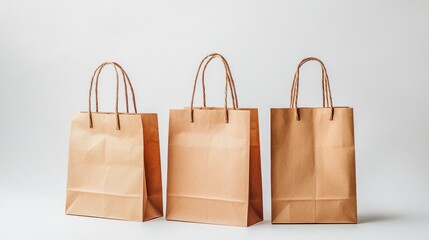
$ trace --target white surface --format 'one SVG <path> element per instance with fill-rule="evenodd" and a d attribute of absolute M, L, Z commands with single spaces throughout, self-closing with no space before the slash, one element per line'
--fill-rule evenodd
<path fill-rule="evenodd" d="M 401 239 L 428 239 L 429 165 L 427 150 L 429 143 L 429 74 L 429 1 L 226 1 L 100 1 L 75 0 L 71 1 L 31 1 L 1 0 L 0 8 L 0 239 L 99 239 L 151 239 L 299 239 L 374 239 L 378 238 Z M 87 108 L 87 91 L 92 71 L 105 59 L 120 62 L 129 74 L 136 90 L 139 111 L 159 113 L 163 174 L 165 184 L 167 155 L 168 109 L 189 106 L 193 79 L 199 61 L 210 52 L 220 52 L 229 60 L 236 83 L 240 107 L 259 107 L 262 153 L 265 221 L 250 228 L 243 228 L 171 222 L 160 219 L 144 223 L 137 223 L 64 215 L 70 114 Z M 300 59 L 311 55 L 324 59 L 330 75 L 334 105 L 354 106 L 355 116 L 359 225 L 270 225 L 269 140 L 269 107 L 287 107 L 294 70 Z M 312 63 L 304 66 L 300 86 L 300 106 L 321 106 L 320 68 Z M 207 88 L 209 105 L 222 106 L 223 93 L 222 68 L 218 62 L 208 68 Z M 101 110 L 113 110 L 113 72 L 110 68 L 102 76 L 100 106 Z"/>
<path fill-rule="evenodd" d="M 429 222 L 426 216 L 404 213 L 396 214 L 377 211 L 365 214 L 361 210 L 360 223 L 356 225 L 350 224 L 306 224 L 272 225 L 268 220 L 248 228 L 224 226 L 167 221 L 161 218 L 143 223 L 112 220 L 86 217 L 66 216 L 62 213 L 64 206 L 62 197 L 43 196 L 38 195 L 29 198 L 24 196 L 14 196 L 13 207 L 4 209 L 7 215 L 2 214 L 1 232 L 0 239 L 29 239 L 33 238 L 40 239 L 414 239 L 427 239 L 428 233 L 427 227 Z M 4 202 L 0 202 L 4 207 Z"/>

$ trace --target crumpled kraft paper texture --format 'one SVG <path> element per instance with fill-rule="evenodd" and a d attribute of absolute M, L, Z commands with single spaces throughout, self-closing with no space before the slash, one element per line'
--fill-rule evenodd
<path fill-rule="evenodd" d="M 330 120 L 331 108 L 299 108 L 300 120 L 297 122 L 295 108 L 271 109 L 271 173 L 272 195 L 272 223 L 357 223 L 355 164 L 355 155 L 353 113 L 353 108 L 334 108 L 334 116 L 332 121 Z"/>
<path fill-rule="evenodd" d="M 120 114 L 121 130 L 116 130 L 116 113 L 92 113 L 94 125 L 92 129 L 88 127 L 88 113 L 73 114 L 71 128 L 68 173 L 66 207 L 67 214 L 136 221 L 143 221 L 162 216 L 163 212 L 158 126 L 157 114 Z"/>
<path fill-rule="evenodd" d="M 225 109 L 194 109 L 194 122 L 190 124 L 190 109 L 179 109 L 170 111 L 167 198 L 167 206 L 166 219 L 171 220 L 241 226 L 249 226 L 263 220 L 259 135 L 258 114 L 257 109 L 228 110 L 229 123 L 225 123 Z"/>

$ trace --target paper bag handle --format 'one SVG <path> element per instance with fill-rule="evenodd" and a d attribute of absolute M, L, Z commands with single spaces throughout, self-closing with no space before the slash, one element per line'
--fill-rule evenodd
<path fill-rule="evenodd" d="M 225 122 L 228 123 L 228 117 L 227 98 L 228 86 L 229 86 L 231 93 L 233 106 L 233 110 L 238 108 L 238 102 L 235 87 L 229 65 L 226 60 L 221 54 L 217 53 L 213 53 L 208 55 L 201 61 L 201 62 L 198 68 L 194 81 L 193 91 L 192 94 L 190 112 L 190 122 L 193 123 L 194 121 L 194 115 L 193 117 L 194 108 L 193 103 L 194 105 L 194 100 L 197 82 L 202 66 L 206 67 L 209 62 L 213 59 L 215 58 L 219 58 L 222 62 L 224 64 L 225 72 L 225 96 L 224 100 L 225 118 Z M 205 96 L 205 88 L 203 91 L 204 96 Z M 204 101 L 204 97 L 203 98 Z"/>
<path fill-rule="evenodd" d="M 128 94 L 127 83 L 129 83 L 131 87 L 130 88 L 130 89 L 132 93 L 133 101 L 133 105 L 135 113 L 137 113 L 137 112 L 134 95 L 134 91 L 130 82 L 129 76 L 128 75 L 125 71 L 118 63 L 114 62 L 111 63 L 113 64 L 120 69 L 122 74 L 122 78 L 124 83 L 124 90 L 126 106 L 126 113 L 129 113 Z M 103 68 L 107 65 L 110 65 L 108 64 L 102 64 L 95 78 L 95 92 L 96 108 L 96 112 L 100 111 L 99 110 L 98 103 L 98 88 L 99 76 Z"/>
<path fill-rule="evenodd" d="M 115 103 L 116 125 L 117 123 L 116 129 L 120 131 L 120 123 L 118 107 L 119 83 L 119 78 L 118 67 L 122 73 L 124 84 L 126 103 L 127 113 L 129 113 L 128 107 L 128 103 L 127 82 L 128 84 L 132 95 L 132 99 L 135 113 L 137 113 L 137 109 L 136 104 L 134 90 L 128 75 L 122 67 L 118 63 L 114 62 L 105 62 L 98 66 L 95 70 L 91 79 L 89 91 L 88 105 L 89 121 L 89 127 L 93 129 L 93 123 L 91 107 L 92 90 L 94 79 L 96 79 L 95 88 L 96 108 L 96 112 L 98 112 L 98 84 L 99 76 L 103 68 L 107 65 L 113 65 L 116 75 L 116 94 L 115 92 L 116 99 Z"/>
<path fill-rule="evenodd" d="M 205 72 L 208 65 L 212 60 L 216 58 L 220 58 L 224 65 L 227 69 L 227 77 L 230 82 L 231 85 L 229 86 L 233 88 L 233 91 L 231 91 L 231 96 L 233 103 L 233 105 L 234 103 L 237 109 L 238 107 L 238 99 L 236 95 L 235 83 L 234 82 L 230 68 L 228 63 L 222 56 L 218 56 L 216 55 L 212 56 L 208 55 L 203 61 L 207 59 L 207 60 L 204 65 L 202 73 L 202 89 L 203 103 L 203 107 L 206 107 L 206 101 L 205 82 Z"/>
<path fill-rule="evenodd" d="M 319 63 L 321 67 L 322 73 L 322 91 L 323 107 L 328 107 L 331 109 L 330 120 L 333 120 L 334 111 L 332 99 L 330 86 L 328 74 L 325 66 L 323 62 L 319 59 L 315 57 L 309 57 L 302 60 L 297 67 L 294 77 L 293 83 L 291 91 L 290 108 L 295 108 L 296 114 L 296 120 L 300 120 L 298 108 L 298 101 L 299 79 L 299 71 L 302 66 L 307 62 L 311 61 L 315 61 Z"/>

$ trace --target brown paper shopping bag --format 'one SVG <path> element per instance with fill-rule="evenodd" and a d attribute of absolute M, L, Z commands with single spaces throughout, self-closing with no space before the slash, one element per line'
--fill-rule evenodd
<path fill-rule="evenodd" d="M 271 109 L 271 173 L 272 195 L 272 223 L 357 223 L 356 195 L 355 166 L 354 130 L 353 123 L 353 109 L 346 107 L 333 107 L 328 75 L 324 64 L 317 58 L 311 57 L 305 59 L 298 65 L 292 87 L 290 108 L 283 108 Z M 322 70 L 323 108 L 297 108 L 299 78 L 299 71 L 301 66 L 308 61 L 316 61 L 320 63 Z"/>
<path fill-rule="evenodd" d="M 261 221 L 263 217 L 259 135 L 258 114 L 257 109 L 246 109 L 238 108 L 238 102 L 233 79 L 228 64 L 223 56 L 219 54 L 209 54 L 201 63 L 198 69 L 194 84 L 190 108 L 170 110 L 169 129 L 168 161 L 167 206 L 166 219 L 171 220 L 241 226 L 249 226 Z M 210 108 L 205 106 L 205 94 L 203 91 L 204 101 L 203 107 L 194 107 L 194 98 L 197 80 L 201 68 L 205 63 L 203 73 L 208 63 L 215 58 L 219 58 L 224 65 L 226 71 L 225 94 L 224 108 Z M 233 109 L 227 108 L 227 93 L 228 85 L 231 91 Z"/>
<path fill-rule="evenodd" d="M 95 71 L 91 81 L 89 92 L 89 111 L 74 114 L 72 118 L 69 152 L 66 209 L 67 214 L 137 221 L 144 221 L 159 217 L 163 215 L 161 180 L 160 157 L 157 114 L 137 113 L 134 91 L 128 76 L 121 66 L 113 62 L 107 62 L 100 65 Z M 105 113 L 98 112 L 98 82 L 99 74 L 106 65 L 113 65 L 116 72 L 116 107 L 115 112 Z M 118 113 L 118 89 L 119 79 L 118 68 L 122 75 L 125 87 L 126 108 L 127 113 Z M 91 94 L 94 80 L 95 78 L 96 112 L 91 112 Z M 129 113 L 127 87 L 131 92 L 135 113 Z"/>

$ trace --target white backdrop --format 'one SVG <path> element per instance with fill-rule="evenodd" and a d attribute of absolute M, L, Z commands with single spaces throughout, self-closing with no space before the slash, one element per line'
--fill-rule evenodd
<path fill-rule="evenodd" d="M 429 1 L 408 0 L 398 1 L 339 1 L 252 1 L 246 0 L 190 1 L 72 0 L 1 0 L 0 8 L 0 239 L 34 237 L 71 239 L 95 237 L 129 239 L 169 238 L 243 239 L 306 238 L 355 239 L 388 237 L 428 239 L 429 165 L 427 149 L 429 145 L 429 74 Z M 91 218 L 66 216 L 64 212 L 70 118 L 72 113 L 87 109 L 87 92 L 92 71 L 103 61 L 112 60 L 121 63 L 130 76 L 135 88 L 139 111 L 159 113 L 164 194 L 166 185 L 168 114 L 170 108 L 189 106 L 194 75 L 200 60 L 212 51 L 222 53 L 229 61 L 235 79 L 240 107 L 258 107 L 260 117 L 265 221 L 250 228 L 243 228 L 171 222 L 160 219 L 145 223 L 137 223 Z M 354 106 L 355 116 L 359 225 L 270 225 L 270 192 L 269 107 L 287 107 L 294 70 L 301 58 L 315 55 L 324 61 L 330 75 L 334 106 Z M 303 67 L 300 92 L 300 106 L 321 106 L 320 68 L 313 62 Z M 208 103 L 212 106 L 222 106 L 224 78 L 221 65 L 215 61 L 208 69 L 207 85 Z M 102 75 L 100 109 L 112 111 L 114 106 L 114 85 L 113 72 L 110 68 Z"/>

